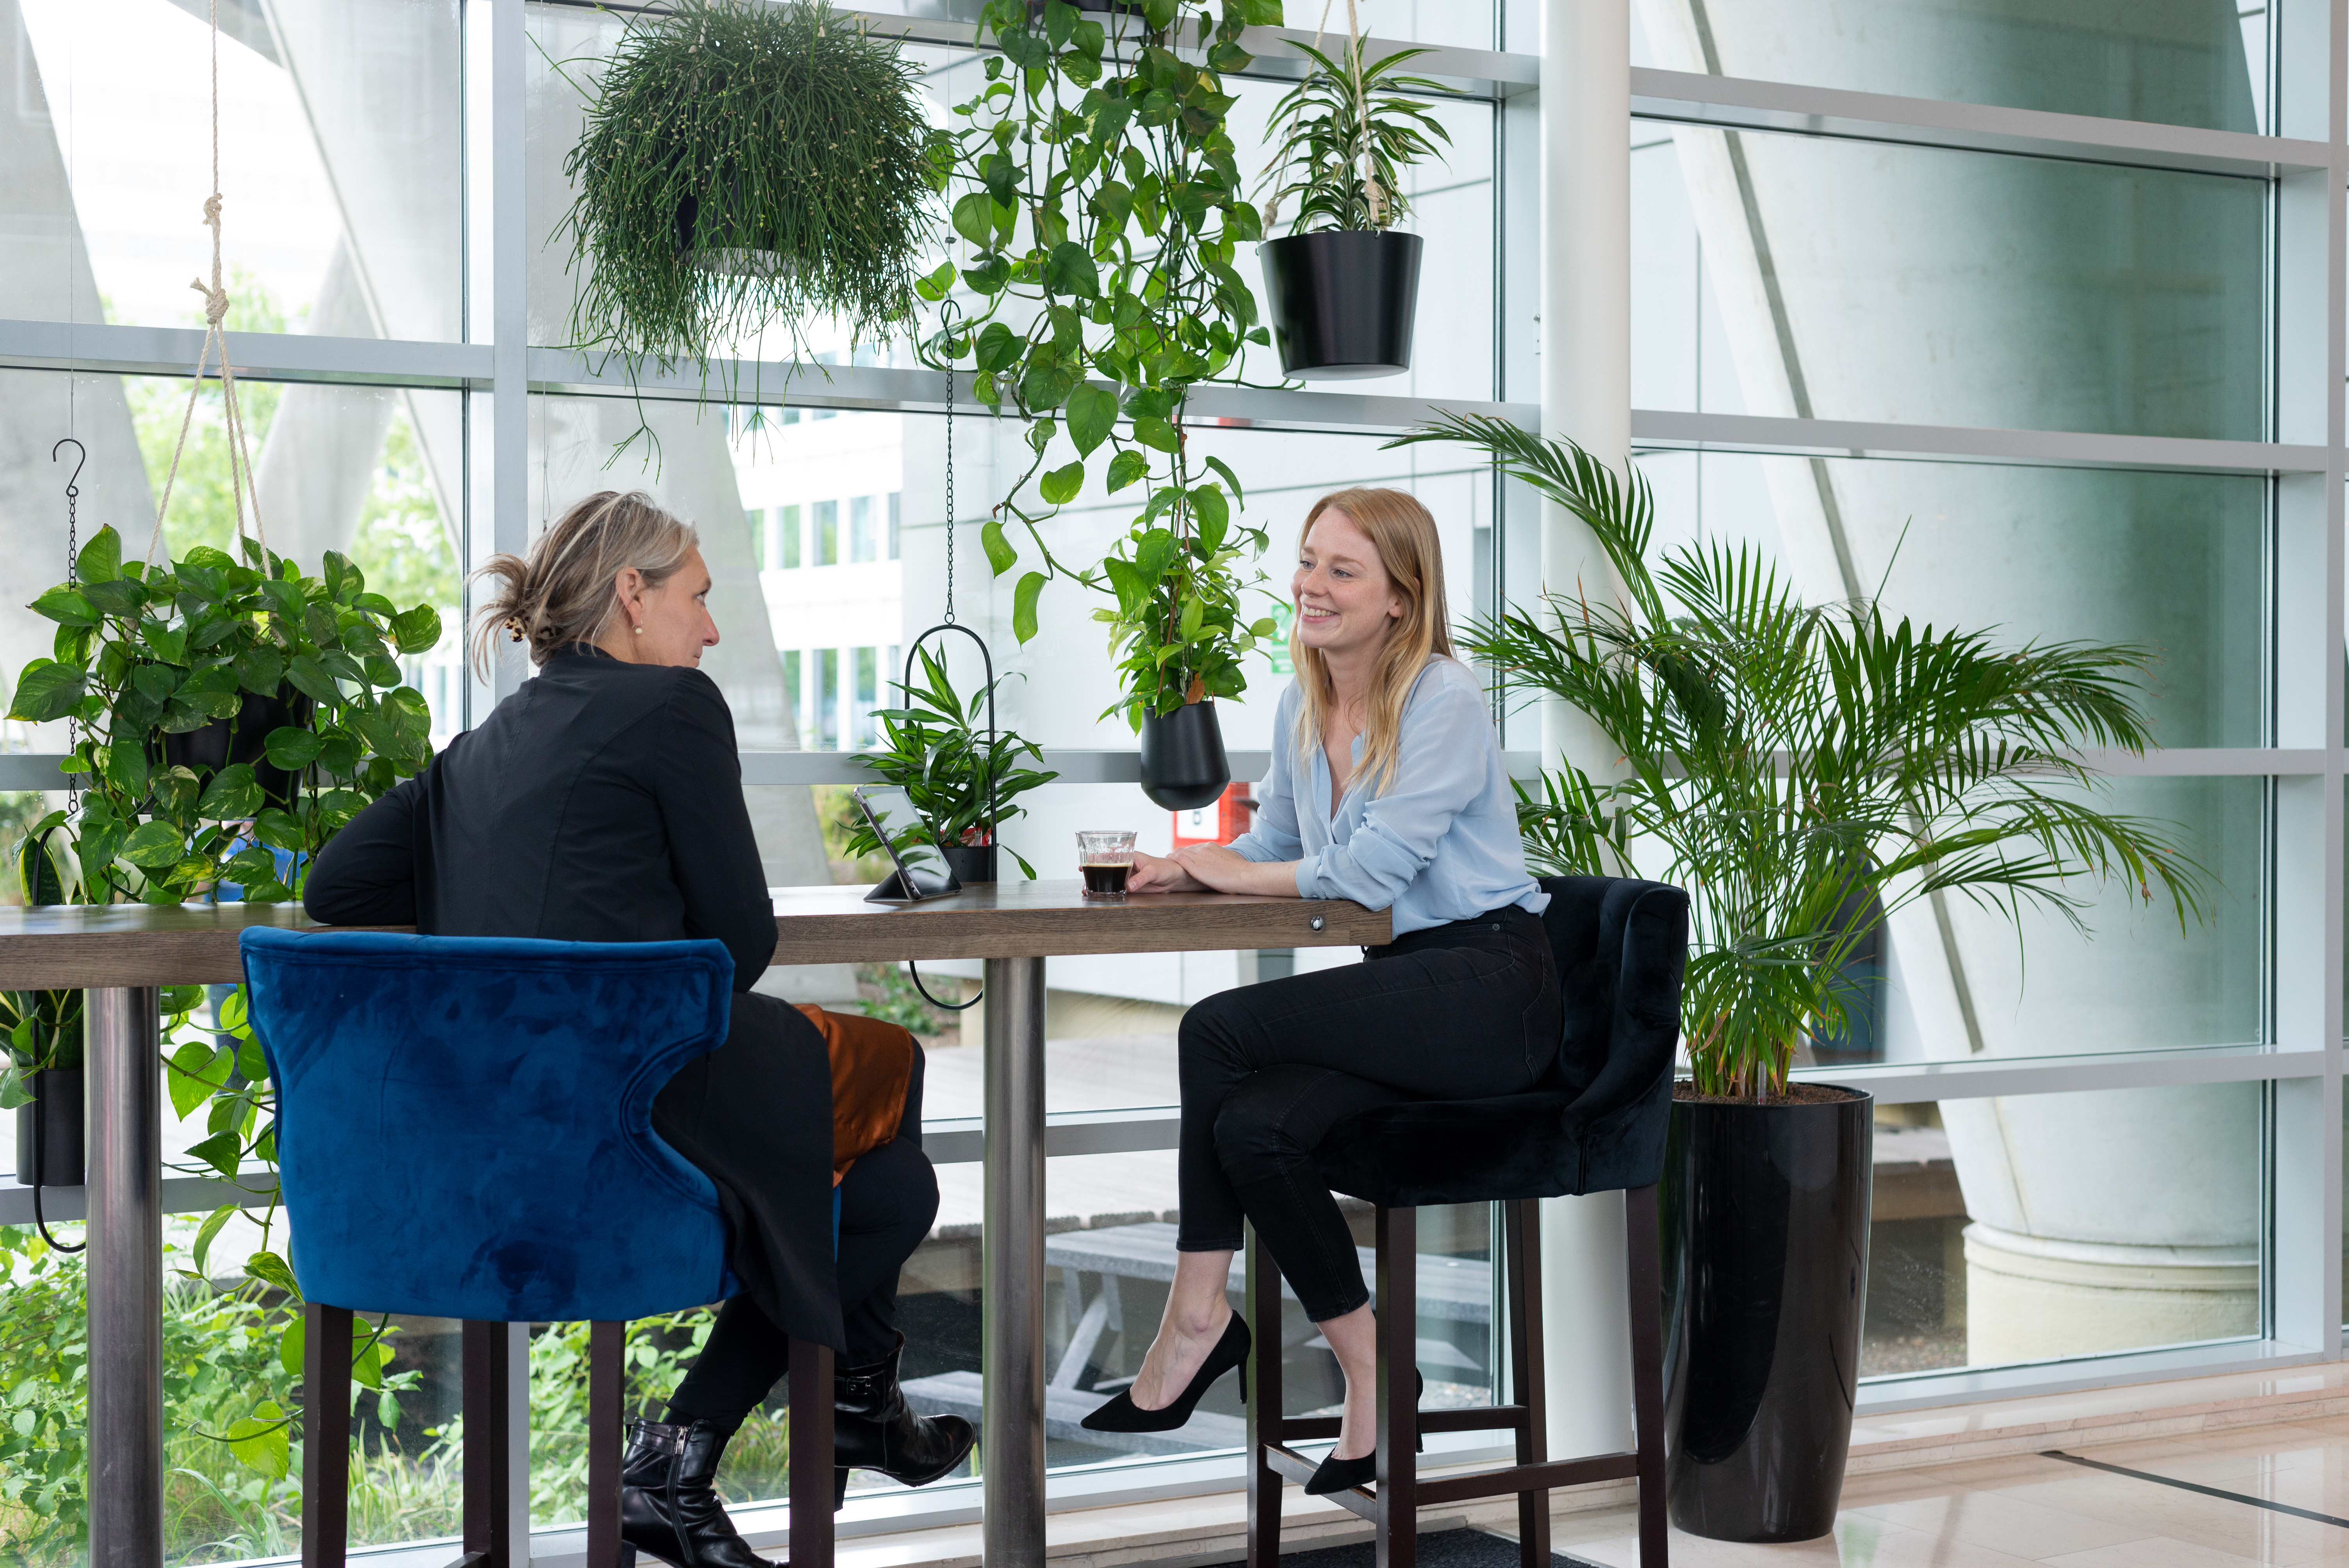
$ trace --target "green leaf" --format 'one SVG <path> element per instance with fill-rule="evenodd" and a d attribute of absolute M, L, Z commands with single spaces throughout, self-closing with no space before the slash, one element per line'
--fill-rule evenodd
<path fill-rule="evenodd" d="M 201 1227 L 191 1245 L 191 1251 L 196 1272 L 202 1275 L 207 1272 L 210 1246 L 227 1222 L 241 1212 L 235 1204 L 223 1204 L 213 1211 Z M 297 1333 L 303 1320 L 296 1315 L 292 1321 Z"/>
<path fill-rule="evenodd" d="M 1019 358 L 1024 341 L 1002 322 L 990 324 L 978 334 L 976 350 L 976 366 L 980 373 L 997 373 L 1008 368 Z"/>
<path fill-rule="evenodd" d="M 266 847 L 253 846 L 240 851 L 222 865 L 221 874 L 223 881 L 243 887 L 255 882 L 274 881 L 276 873 L 275 857 Z"/>
<path fill-rule="evenodd" d="M 249 1276 L 284 1291 L 296 1303 L 304 1299 L 299 1286 L 290 1268 L 282 1256 L 271 1251 L 257 1251 L 250 1255 L 246 1261 L 244 1273 Z"/>
<path fill-rule="evenodd" d="M 194 1041 L 181 1046 L 170 1058 L 170 1070 L 164 1075 L 176 1119 L 183 1120 L 203 1103 L 226 1082 L 226 1057 L 208 1041 Z"/>
<path fill-rule="evenodd" d="M 1206 465 L 1221 478 L 1230 488 L 1235 502 L 1245 507 L 1245 490 L 1237 476 L 1226 463 L 1219 458 L 1210 455 L 1204 459 Z"/>
<path fill-rule="evenodd" d="M 109 782 L 134 800 L 141 799 L 146 795 L 150 766 L 143 744 L 127 741 L 107 747 L 104 774 Z"/>
<path fill-rule="evenodd" d="M 1198 526 L 1197 537 L 1204 550 L 1210 554 L 1220 548 L 1228 529 L 1230 510 L 1218 486 L 1208 484 L 1193 488 L 1189 492 L 1192 513 Z"/>
<path fill-rule="evenodd" d="M 1046 260 L 1042 283 L 1049 293 L 1089 299 L 1100 298 L 1100 284 L 1096 263 L 1090 252 L 1073 242 L 1064 241 L 1052 248 Z"/>
<path fill-rule="evenodd" d="M 1176 452 L 1180 446 L 1179 437 L 1168 420 L 1155 418 L 1138 418 L 1133 422 L 1133 438 L 1143 445 L 1171 454 Z"/>
<path fill-rule="evenodd" d="M 979 189 L 967 193 L 957 201 L 952 211 L 952 224 L 956 232 L 976 247 L 987 249 L 993 235 L 995 201 L 988 191 Z"/>
<path fill-rule="evenodd" d="M 36 1097 L 30 1092 L 22 1069 L 11 1061 L 0 1067 L 0 1109 L 12 1109 L 35 1102 Z"/>
<path fill-rule="evenodd" d="M 224 1177 L 233 1180 L 237 1174 L 238 1161 L 242 1152 L 242 1140 L 234 1130 L 225 1130 L 214 1134 L 191 1146 L 187 1151 L 190 1156 L 211 1166 Z"/>
<path fill-rule="evenodd" d="M 264 742 L 264 752 L 273 766 L 287 771 L 297 771 L 316 760 L 324 746 L 323 738 L 314 731 L 286 725 L 271 731 Z M 297 656 L 296 665 L 305 662 Z"/>
<path fill-rule="evenodd" d="M 1017 552 L 1008 540 L 999 521 L 991 519 L 982 526 L 982 544 L 994 574 L 999 576 L 1010 571 L 1018 560 Z"/>
<path fill-rule="evenodd" d="M 1021 379 L 1020 395 L 1030 412 L 1044 412 L 1057 407 L 1073 388 L 1076 379 L 1057 364 L 1044 359 L 1030 362 Z"/>
<path fill-rule="evenodd" d="M 1088 384 L 1081 384 L 1071 390 L 1064 408 L 1069 437 L 1081 456 L 1089 456 L 1110 434 L 1118 414 L 1117 398 L 1112 391 Z"/>
<path fill-rule="evenodd" d="M 279 1349 L 280 1365 L 288 1376 L 298 1378 L 303 1376 L 306 1336 L 306 1317 L 293 1315 L 288 1320 L 282 1336 Z"/>
<path fill-rule="evenodd" d="M 126 576 L 102 581 L 85 580 L 82 586 L 84 595 L 95 608 L 103 614 L 122 616 L 134 615 L 149 600 L 147 590 L 138 582 Z"/>
<path fill-rule="evenodd" d="M 1038 480 L 1039 491 L 1044 500 L 1057 506 L 1074 499 L 1082 488 L 1085 477 L 1084 464 L 1077 462 L 1047 472 Z"/>
<path fill-rule="evenodd" d="M 297 654 L 287 664 L 286 677 L 298 690 L 320 703 L 332 703 L 338 700 L 340 694 L 332 678 L 315 656 L 305 654 Z"/>
<path fill-rule="evenodd" d="M 1031 571 L 1020 579 L 1015 590 L 1013 624 L 1016 641 L 1022 644 L 1033 639 L 1038 631 L 1038 601 L 1046 582 L 1044 573 Z"/>
<path fill-rule="evenodd" d="M 1111 494 L 1147 477 L 1149 471 L 1149 461 L 1142 453 L 1129 449 L 1116 453 L 1110 465 L 1106 479 L 1106 489 Z"/>
<path fill-rule="evenodd" d="M 272 696 L 276 696 L 283 682 L 285 670 L 284 662 L 277 651 L 266 645 L 255 645 L 239 654 L 234 662 L 238 679 L 243 689 Z"/>
<path fill-rule="evenodd" d="M 253 766 L 240 763 L 223 769 L 214 775 L 196 806 L 196 815 L 202 820 L 216 821 L 237 820 L 251 817 L 262 806 L 262 795 Z"/>
<path fill-rule="evenodd" d="M 77 576 L 85 583 L 104 583 L 115 582 L 122 577 L 120 537 L 110 525 L 100 529 L 82 548 L 76 561 Z"/>
<path fill-rule="evenodd" d="M 437 611 L 430 605 L 419 604 L 393 617 L 390 628 L 393 642 L 401 653 L 412 655 L 426 653 L 438 645 L 442 632 L 441 621 Z M 332 700 L 322 696 L 319 700 Z"/>
<path fill-rule="evenodd" d="M 21 674 L 7 717 L 35 723 L 46 722 L 67 716 L 78 706 L 87 690 L 87 677 L 81 669 L 47 659 L 35 659 Z"/>
<path fill-rule="evenodd" d="M 100 618 L 85 595 L 71 587 L 60 585 L 43 593 L 30 606 L 35 612 L 63 625 L 78 627 L 95 625 Z"/>
<path fill-rule="evenodd" d="M 245 1466 L 273 1480 L 283 1480 L 290 1471 L 290 1418 L 273 1401 L 264 1399 L 255 1407 L 254 1414 L 233 1421 L 222 1435 L 231 1452 Z"/>
<path fill-rule="evenodd" d="M 299 823 L 285 810 L 273 807 L 263 810 L 255 820 L 254 835 L 262 844 L 299 853 L 308 848 L 305 836 Z M 248 890 L 248 899 L 254 898 Z"/>

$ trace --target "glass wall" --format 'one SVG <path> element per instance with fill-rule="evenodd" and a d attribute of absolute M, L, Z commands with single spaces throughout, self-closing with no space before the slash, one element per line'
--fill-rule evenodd
<path fill-rule="evenodd" d="M 2338 1108 L 2319 1137 L 2275 1107 L 2340 1049 L 2342 912 L 2306 869 L 2349 858 L 2298 792 L 2344 773 L 2340 714 L 2308 734 L 2302 694 L 2343 652 L 2323 642 L 2322 583 L 2342 573 L 2339 496 L 2306 511 L 2296 480 L 2341 461 L 2341 430 L 2275 446 L 2294 408 L 2293 346 L 2344 331 L 2327 302 L 2344 245 L 2331 235 L 2311 268 L 2284 195 L 2294 144 L 2261 142 L 2280 172 L 2245 170 L 2237 134 L 2281 124 L 2282 46 L 2260 5 L 1631 0 L 1641 101 L 1668 101 L 1678 71 L 1816 89 L 1814 132 L 1657 111 L 1630 127 L 1633 457 L 1657 488 L 1658 542 L 1749 544 L 1816 603 L 1878 595 L 1889 613 L 2013 640 L 2143 644 L 2156 751 L 2109 758 L 2108 804 L 2176 823 L 2217 887 L 2208 919 L 2184 927 L 2119 886 L 2081 887 L 2090 933 L 1954 899 L 1919 904 L 1876 934 L 1859 1026 L 1806 1047 L 1802 1073 L 1870 1088 L 1879 1102 L 1863 1402 L 1918 1401 L 1958 1376 L 2052 1387 L 2085 1357 L 2135 1357 L 2147 1377 L 2339 1346 L 2276 1256 L 2303 1248 L 2338 1276 L 2341 1239 L 2297 1228 L 2295 1201 L 2341 1177 Z M 964 403 L 953 419 L 906 350 L 814 334 L 816 365 L 903 372 L 896 394 L 850 398 L 812 372 L 782 389 L 757 373 L 630 397 L 570 341 L 564 160 L 620 20 L 585 6 L 530 4 L 518 63 L 454 0 L 222 5 L 222 164 L 232 308 L 267 539 L 307 565 L 341 550 L 395 603 L 436 604 L 450 635 L 403 666 L 445 741 L 490 700 L 459 661 L 464 566 L 526 542 L 582 494 L 639 486 L 699 525 L 723 640 L 707 660 L 765 778 L 748 790 L 770 884 L 859 883 L 840 822 L 853 758 L 871 744 L 908 647 L 951 608 L 994 649 L 1001 717 L 1067 772 L 1133 747 L 1087 588 L 1048 586 L 1036 639 L 1019 645 L 979 531 L 1025 455 L 1019 429 Z M 187 402 L 150 330 L 202 325 L 185 279 L 207 268 L 203 6 L 173 0 L 0 0 L 16 112 L 1 119 L 0 678 L 49 650 L 52 627 L 22 606 L 64 574 L 63 436 L 88 448 L 75 522 L 147 542 Z M 1131 1470 L 1232 1449 L 1243 1412 L 1226 1385 L 1183 1432 L 1105 1447 L 1076 1423 L 1133 1377 L 1171 1274 L 1175 1033 L 1185 1006 L 1233 985 L 1357 958 L 1349 949 L 1059 958 L 1049 966 L 1048 1103 L 1063 1119 L 1144 1112 L 1155 1147 L 1052 1159 L 1047 1190 L 1050 1463 Z M 1412 371 L 1340 389 L 1461 409 L 1530 394 L 1541 215 L 1531 6 L 1400 5 L 1375 29 L 1460 51 L 1421 65 L 1466 88 L 1440 101 L 1450 156 L 1412 176 L 1426 259 Z M 1438 518 L 1454 624 L 1540 592 L 1542 519 L 1457 449 L 1384 447 L 1406 416 L 1291 387 L 1194 438 L 1237 472 L 1270 542 L 1257 604 L 1278 618 L 1299 523 L 1315 496 L 1349 483 L 1410 489 Z M 906 1021 L 924 1037 L 943 1205 L 905 1281 L 905 1376 L 923 1408 L 976 1413 L 981 1399 L 981 1014 L 934 1011 L 894 966 L 781 965 L 761 988 Z M 295 1485 L 196 1442 L 285 1386 L 268 1300 L 250 1294 L 249 1363 L 171 1383 L 176 1556 L 264 1556 L 295 1549 Z M 391 1542 L 448 1532 L 460 1427 L 450 1325 L 393 1322 L 391 1384 L 361 1407 L 369 1478 L 354 1539 Z M 1490 1217 L 1479 1207 L 1422 1215 L 1422 1362 L 1433 1405 L 1489 1402 L 1500 1367 Z M 1151 851 L 1226 829 L 1152 808 L 1129 783 L 1058 782 L 1034 794 L 1005 844 L 1058 879 L 1075 828 L 1129 826 Z M 532 1343 L 533 1521 L 575 1521 L 584 1473 L 579 1336 L 542 1326 Z M 198 397 L 158 550 L 223 542 L 234 530 L 217 390 Z M 194 1217 L 174 1222 L 175 1323 L 209 1335 L 254 1235 L 233 1224 L 196 1268 Z M 1846 91 L 1971 105 L 1981 135 L 1837 136 Z M 1056 553 L 1089 564 L 1132 521 L 1128 500 L 1091 489 L 1046 525 Z M 788 1419 L 772 1407 L 730 1457 L 730 1498 L 781 1496 Z M 9 725 L 5 842 L 46 806 L 31 758 L 62 749 L 59 727 Z M 1269 650 L 1222 718 L 1236 754 L 1265 752 L 1288 665 Z M 656 1404 L 708 1318 L 635 1325 L 637 1402 Z M 1293 1306 L 1282 1335 L 1291 1413 L 1330 1406 L 1335 1363 Z M 0 1320 L 56 1312 L 70 1265 L 35 1265 L 16 1241 Z M 973 90 L 973 52 L 946 42 L 914 48 L 940 108 Z M 1240 165 L 1253 170 L 1278 80 L 1238 81 Z M 492 375 L 492 304 L 528 323 L 525 384 Z M 487 82 L 522 82 L 518 146 L 496 145 Z M 968 995 L 978 966 L 923 970 L 937 995 Z M 1520 777 L 1546 763 L 1523 717 L 1508 727 Z M 2140 120 L 2186 137 L 2170 160 L 2144 151 Z M 183 1162 L 208 1131 L 198 1110 L 166 1140 Z M 525 215 L 517 253 L 496 253 L 493 217 Z M 2040 109 L 2093 118 L 2055 129 L 2000 116 Z M 959 645 L 946 657 L 966 691 L 979 676 Z M 787 345 L 732 345 L 772 370 Z M 660 448 L 614 455 L 643 421 Z M 1982 144 L 2030 132 L 2034 156 Z M 36 1527 L 0 1508 L 12 1544 Z"/>

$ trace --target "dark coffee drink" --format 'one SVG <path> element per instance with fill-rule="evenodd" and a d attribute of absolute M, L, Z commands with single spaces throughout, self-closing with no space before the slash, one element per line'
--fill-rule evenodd
<path fill-rule="evenodd" d="M 1086 861 L 1081 867 L 1087 894 L 1094 896 L 1123 895 L 1126 891 L 1132 866 L 1128 861 L 1106 862 Z"/>

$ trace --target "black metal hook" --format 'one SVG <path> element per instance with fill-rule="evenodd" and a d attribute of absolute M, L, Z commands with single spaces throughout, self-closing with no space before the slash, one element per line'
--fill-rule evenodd
<path fill-rule="evenodd" d="M 60 439 L 53 448 L 52 456 L 53 463 L 58 460 L 57 455 L 65 445 L 70 444 L 75 446 L 80 455 L 75 469 L 69 478 L 66 489 L 66 494 L 69 500 L 78 498 L 78 476 L 87 460 L 87 449 L 78 438 L 68 437 Z"/>
<path fill-rule="evenodd" d="M 939 632 L 958 632 L 971 639 L 979 649 L 986 676 L 985 692 L 988 716 L 987 733 L 989 743 L 998 738 L 994 687 L 996 679 L 989 649 L 984 638 L 969 627 L 948 620 L 923 631 L 907 647 L 900 690 L 910 693 L 916 659 L 924 641 Z M 933 996 L 922 984 L 915 962 L 907 960 L 908 972 L 916 989 L 928 1004 L 942 1010 L 960 1012 L 975 1006 L 984 998 L 984 990 L 963 1003 L 946 1003 Z M 987 770 L 988 830 L 989 849 L 1000 851 L 995 776 L 990 766 Z"/>

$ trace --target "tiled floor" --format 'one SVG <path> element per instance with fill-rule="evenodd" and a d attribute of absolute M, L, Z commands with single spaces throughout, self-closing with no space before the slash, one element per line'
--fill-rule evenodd
<path fill-rule="evenodd" d="M 2031 1563 L 2070 1568 L 2241 1568 L 2245 1565 L 2349 1564 L 2349 1526 L 2276 1511 L 2258 1505 L 2026 1454 L 1849 1480 L 1834 1536 L 1811 1542 L 1770 1546 L 1722 1543 L 1673 1532 L 1671 1568 L 1743 1568 L 1762 1564 L 1833 1564 L 1882 1568 L 2013 1568 Z M 2349 1416 L 2064 1450 L 2134 1470 L 2349 1520 Z M 1561 1516 L 1557 1524 L 1556 1550 L 1607 1568 L 1636 1568 L 1639 1559 L 1629 1512 Z"/>

